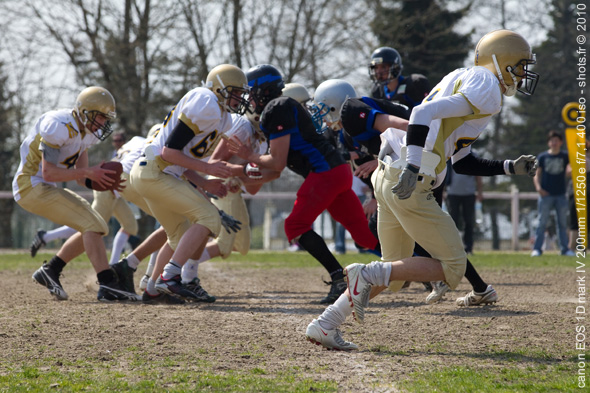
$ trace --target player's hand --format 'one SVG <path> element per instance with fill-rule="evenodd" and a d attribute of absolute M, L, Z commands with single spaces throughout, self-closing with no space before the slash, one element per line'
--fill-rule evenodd
<path fill-rule="evenodd" d="M 355 169 L 354 174 L 356 176 L 357 176 L 361 178 L 366 178 L 370 176 L 378 166 L 378 160 L 372 160 L 364 163 L 360 165 Z"/>
<path fill-rule="evenodd" d="M 242 223 L 238 220 L 233 217 L 234 216 L 229 215 L 222 210 L 219 210 L 220 217 L 221 219 L 221 223 L 229 235 L 230 234 L 232 230 L 236 234 L 241 228 Z"/>
<path fill-rule="evenodd" d="M 367 218 L 370 218 L 377 210 L 377 203 L 376 199 L 372 198 L 369 198 L 364 201 L 363 205 L 363 209 L 365 214 Z"/>
<path fill-rule="evenodd" d="M 241 180 L 237 177 L 231 177 L 226 183 L 227 188 L 228 186 L 228 191 L 232 193 L 236 193 L 240 191 L 241 189 L 242 184 Z"/>
<path fill-rule="evenodd" d="M 247 177 L 254 180 L 259 180 L 263 178 L 263 176 L 261 172 L 259 166 L 254 163 L 247 163 L 244 167 L 244 172 Z"/>
<path fill-rule="evenodd" d="M 102 188 L 106 190 L 114 189 L 113 187 L 117 180 L 111 177 L 116 174 L 116 171 L 100 167 L 104 164 L 104 161 L 98 165 L 91 167 L 86 168 L 85 177 L 98 184 Z"/>
<path fill-rule="evenodd" d="M 205 192 L 213 195 L 217 197 L 222 198 L 226 196 L 228 191 L 226 185 L 224 184 L 224 180 L 220 179 L 207 179 L 202 188 L 206 191 Z"/>
<path fill-rule="evenodd" d="M 206 173 L 213 176 L 220 178 L 226 178 L 231 176 L 231 169 L 228 167 L 226 162 L 222 161 L 217 161 L 219 162 L 209 163 L 207 165 L 207 169 Z"/>
<path fill-rule="evenodd" d="M 537 161 L 535 156 L 531 155 L 521 155 L 518 159 L 509 161 L 509 170 L 512 174 L 519 175 L 527 175 L 531 177 L 535 177 L 537 166 Z"/>
<path fill-rule="evenodd" d="M 231 138 L 227 139 L 229 150 L 232 154 L 236 155 L 241 158 L 246 160 L 250 160 L 250 156 L 251 156 L 253 152 L 250 144 L 245 144 L 236 136 L 234 134 Z"/>
<path fill-rule="evenodd" d="M 398 196 L 400 200 L 408 199 L 416 188 L 417 179 L 419 170 L 419 168 L 412 165 L 408 164 L 402 171 L 399 178 L 399 182 L 394 186 L 392 187 L 391 191 Z"/>
<path fill-rule="evenodd" d="M 121 178 L 121 181 L 117 184 L 114 187 L 111 191 L 115 191 L 120 192 L 124 191 L 125 187 L 126 189 L 126 184 L 123 184 L 128 180 Z"/>

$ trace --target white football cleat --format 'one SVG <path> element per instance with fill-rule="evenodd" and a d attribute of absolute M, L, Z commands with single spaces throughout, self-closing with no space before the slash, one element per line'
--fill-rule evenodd
<path fill-rule="evenodd" d="M 437 302 L 442 299 L 445 294 L 450 288 L 442 281 L 438 281 L 436 282 L 431 282 L 433 288 L 431 293 L 427 296 L 426 301 L 429 304 L 433 304 Z"/>
<path fill-rule="evenodd" d="M 477 293 L 473 290 L 463 297 L 457 298 L 456 304 L 461 307 L 466 306 L 471 306 L 483 304 L 489 304 L 494 303 L 498 301 L 498 296 L 495 290 L 492 285 L 488 285 L 486 291 L 482 293 Z"/>
<path fill-rule="evenodd" d="M 359 349 L 354 343 L 345 341 L 341 336 L 341 331 L 337 329 L 328 330 L 321 327 L 318 320 L 314 319 L 308 326 L 306 332 L 307 340 L 317 345 L 321 345 L 329 350 L 338 350 L 349 351 Z"/>
<path fill-rule="evenodd" d="M 364 264 L 355 263 L 346 267 L 343 272 L 347 279 L 349 295 L 349 300 L 353 306 L 353 319 L 359 323 L 364 323 L 365 309 L 369 303 L 372 285 L 364 279 L 361 272 L 365 268 Z"/>
<path fill-rule="evenodd" d="M 139 283 L 139 287 L 143 292 L 147 288 L 148 282 L 150 278 L 151 277 L 146 274 L 141 279 Z"/>

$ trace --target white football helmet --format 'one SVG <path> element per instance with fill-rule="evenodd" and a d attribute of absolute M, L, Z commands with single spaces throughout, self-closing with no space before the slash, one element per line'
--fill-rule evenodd
<path fill-rule="evenodd" d="M 476 46 L 474 64 L 477 66 L 482 66 L 493 72 L 498 78 L 501 84 L 505 89 L 504 95 L 508 96 L 512 96 L 518 91 L 526 95 L 532 95 L 539 79 L 539 75 L 529 70 L 528 66 L 536 63 L 536 57 L 527 41 L 519 34 L 509 30 L 495 30 L 482 37 Z"/>
<path fill-rule="evenodd" d="M 300 103 L 305 106 L 307 102 L 311 100 L 311 96 L 308 91 L 302 84 L 296 83 L 287 83 L 282 91 L 284 97 L 285 96 L 290 97 L 294 99 Z"/>
<path fill-rule="evenodd" d="M 340 112 L 345 101 L 349 98 L 354 98 L 358 96 L 353 86 L 349 83 L 343 80 L 337 79 L 332 79 L 322 82 L 316 89 L 314 96 L 314 101 L 323 117 L 325 121 L 332 123 L 337 123 L 340 119 Z"/>

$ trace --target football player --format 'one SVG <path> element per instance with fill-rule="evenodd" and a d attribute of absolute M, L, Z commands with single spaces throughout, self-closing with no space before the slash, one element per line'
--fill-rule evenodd
<path fill-rule="evenodd" d="M 380 47 L 372 53 L 370 62 L 368 67 L 370 77 L 373 82 L 373 86 L 371 90 L 371 97 L 374 98 L 384 99 L 407 106 L 410 110 L 414 107 L 420 104 L 425 97 L 430 92 L 431 86 L 428 80 L 424 75 L 418 74 L 412 74 L 407 77 L 402 76 L 403 65 L 401 57 L 398 51 L 393 48 L 387 47 Z"/>
<path fill-rule="evenodd" d="M 100 165 L 89 167 L 87 149 L 94 144 L 104 140 L 113 132 L 110 123 L 116 116 L 115 100 L 105 88 L 93 86 L 85 89 L 78 95 L 74 108 L 47 112 L 39 118 L 32 131 L 23 142 L 20 148 L 21 161 L 13 181 L 13 194 L 17 203 L 26 210 L 60 224 L 69 226 L 79 232 L 66 241 L 56 255 L 33 274 L 33 280 L 44 286 L 59 300 L 65 300 L 69 297 L 58 280 L 62 270 L 68 262 L 85 251 L 89 258 L 97 274 L 99 285 L 97 297 L 99 301 L 112 301 L 139 300 L 137 295 L 123 290 L 115 273 L 109 266 L 102 237 L 109 232 L 104 220 L 97 211 L 93 209 L 87 201 L 70 190 L 57 187 L 57 183 L 75 180 L 80 184 L 91 187 L 94 182 L 105 188 L 121 189 L 109 175 L 115 171 L 103 169 Z"/>
<path fill-rule="evenodd" d="M 250 163 L 254 163 L 260 167 L 280 172 L 286 167 L 305 178 L 297 193 L 297 197 L 292 211 L 285 221 L 285 232 L 289 241 L 297 240 L 299 244 L 325 267 L 332 279 L 330 292 L 320 303 L 333 303 L 346 289 L 342 267 L 329 250 L 323 238 L 312 229 L 313 222 L 324 210 L 328 210 L 332 217 L 346 228 L 358 244 L 369 249 L 375 249 L 379 243 L 370 231 L 360 201 L 352 190 L 352 171 L 342 156 L 329 141 L 317 133 L 310 114 L 300 103 L 289 97 L 281 96 L 284 85 L 281 73 L 272 65 L 265 64 L 253 67 L 247 73 L 253 112 L 261 118 L 260 127 L 269 141 L 270 154 L 259 154 L 234 137 L 229 140 L 232 151 Z"/>
<path fill-rule="evenodd" d="M 255 177 L 251 172 L 250 178 L 243 174 L 230 177 L 225 181 L 228 191 L 226 196 L 212 199 L 212 203 L 219 209 L 240 221 L 241 227 L 240 231 L 222 230 L 217 238 L 210 240 L 198 260 L 189 260 L 182 270 L 182 281 L 189 282 L 198 277 L 198 265 L 220 255 L 224 259 L 228 258 L 234 250 L 246 256 L 250 248 L 251 238 L 248 209 L 242 195 L 244 191 L 254 196 L 258 192 L 264 183 L 280 177 L 280 172 L 276 171 L 261 170 Z M 268 149 L 268 143 L 263 133 L 253 125 L 247 116 L 240 116 L 232 113 L 232 128 L 224 136 L 211 156 L 210 161 L 224 161 L 244 166 L 248 162 L 230 152 L 227 138 L 234 137 L 239 139 L 241 143 L 248 145 L 259 154 L 265 154 Z"/>
<path fill-rule="evenodd" d="M 405 106 L 382 99 L 373 99 L 368 97 L 350 98 L 353 88 L 350 84 L 344 89 L 344 83 L 330 84 L 324 82 L 319 86 L 314 98 L 319 105 L 324 104 L 336 110 L 330 110 L 331 118 L 325 118 L 330 127 L 343 129 L 346 140 L 350 140 L 349 145 L 360 146 L 374 159 L 366 162 L 355 169 L 355 174 L 370 176 L 376 168 L 381 144 L 381 133 L 390 127 L 406 130 L 409 111 Z M 487 289 L 488 285 L 479 275 L 469 260 L 467 259 L 466 277 L 476 292 L 481 292 Z M 432 304 L 438 302 L 449 289 L 443 282 L 436 282 L 427 290 L 431 293 L 426 298 L 427 303 Z M 444 186 L 441 184 L 432 190 L 434 198 L 441 207 L 443 200 L 442 196 Z M 431 257 L 429 253 L 417 243 L 414 250 L 415 255 Z M 374 219 L 374 227 L 376 232 L 377 223 Z M 372 215 L 370 222 L 377 216 Z M 340 116 L 333 115 L 340 112 Z"/>
<path fill-rule="evenodd" d="M 357 349 L 356 345 L 343 339 L 338 328 L 352 312 L 355 321 L 363 323 L 369 300 L 388 287 L 394 291 L 399 290 L 404 281 L 444 281 L 452 290 L 458 285 L 466 270 L 466 256 L 459 233 L 451 217 L 443 212 L 432 196 L 432 189 L 443 181 L 447 167 L 446 163 L 449 157 L 456 172 L 472 175 L 489 176 L 504 174 L 534 176 L 536 169 L 535 156 L 522 156 L 515 160 L 487 160 L 472 155 L 470 146 L 490 122 L 492 115 L 500 112 L 503 96 L 512 96 L 518 91 L 532 96 L 539 76 L 528 68 L 536 60 L 527 41 L 517 33 L 507 30 L 496 30 L 484 36 L 476 46 L 474 67 L 457 69 L 446 76 L 432 91 L 425 101 L 412 112 L 406 132 L 390 127 L 382 136 L 386 142 L 380 151 L 378 168 L 371 177 L 379 206 L 378 232 L 383 241 L 383 260 L 394 262 L 373 262 L 368 265 L 352 264 L 345 268 L 348 286 L 346 293 L 308 326 L 306 333 L 307 339 L 328 348 L 347 350 Z M 472 291 L 456 301 L 462 305 L 487 304 L 496 297 L 495 291 L 490 287 L 483 292 Z M 433 258 L 411 257 L 415 239 L 431 254 Z"/>
<path fill-rule="evenodd" d="M 222 161 L 208 163 L 203 160 L 212 153 L 222 134 L 228 131 L 232 124 L 231 112 L 243 114 L 249 104 L 244 96 L 249 90 L 245 73 L 235 66 L 224 64 L 216 67 L 208 74 L 206 86 L 194 88 L 184 95 L 164 120 L 162 129 L 151 144 L 146 145 L 143 158 L 136 161 L 130 173 L 130 181 L 135 190 L 143 197 L 153 215 L 166 231 L 168 242 L 168 252 L 159 251 L 153 277 L 158 274 L 157 282 L 149 281 L 146 290 L 151 295 L 162 293 L 193 301 L 202 301 L 194 290 L 186 283 L 181 282 L 181 269 L 191 257 L 200 256 L 210 236 L 217 237 L 221 227 L 220 213 L 212 203 L 189 182 L 195 180 L 190 171 L 199 172 L 225 179 L 233 174 L 230 165 Z"/>

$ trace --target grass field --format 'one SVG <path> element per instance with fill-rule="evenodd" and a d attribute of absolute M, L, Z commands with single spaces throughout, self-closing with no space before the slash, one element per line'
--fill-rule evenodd
<path fill-rule="evenodd" d="M 575 346 L 577 292 L 576 259 L 552 255 L 534 258 L 522 253 L 479 253 L 470 258 L 485 280 L 494 285 L 501 299 L 496 305 L 463 309 L 456 306 L 454 300 L 471 289 L 465 280 L 439 304 L 428 306 L 424 301 L 426 294 L 417 283 L 397 294 L 383 293 L 369 307 L 366 324 L 360 326 L 349 320 L 343 325 L 344 337 L 360 346 L 358 352 L 330 352 L 306 342 L 304 334 L 307 324 L 325 309 L 316 301 L 328 292 L 320 278 L 327 275 L 306 253 L 275 253 L 253 252 L 246 256 L 234 255 L 228 260 L 215 260 L 200 267 L 203 286 L 218 298 L 216 303 L 179 306 L 120 304 L 99 304 L 95 299 L 92 269 L 84 257 L 72 262 L 66 269 L 62 281 L 71 298 L 66 302 L 53 301 L 44 288 L 31 282 L 30 275 L 51 254 L 39 254 L 34 261 L 27 254 L 7 253 L 0 260 L 0 285 L 5 295 L 0 302 L 0 392 L 88 391 L 93 392 L 394 392 L 573 392 L 590 391 L 578 387 L 578 351 Z M 342 265 L 372 260 L 368 255 L 350 254 L 338 257 Z"/>

